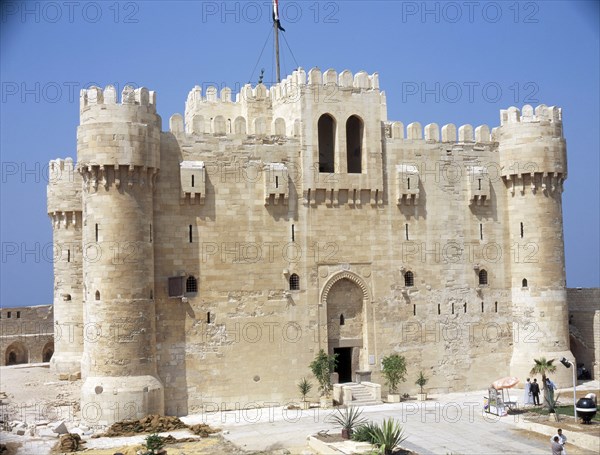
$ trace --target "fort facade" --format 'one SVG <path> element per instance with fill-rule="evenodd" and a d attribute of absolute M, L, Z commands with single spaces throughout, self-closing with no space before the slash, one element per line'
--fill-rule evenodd
<path fill-rule="evenodd" d="M 337 381 L 352 382 L 358 373 L 381 385 L 380 359 L 394 352 L 405 356 L 409 366 L 406 390 L 415 392 L 414 380 L 421 369 L 430 377 L 429 391 L 452 392 L 486 387 L 495 379 L 509 375 L 526 378 L 535 358 L 571 358 L 562 221 L 562 190 L 568 172 L 561 108 L 544 106 L 502 109 L 499 127 L 408 123 L 387 120 L 386 94 L 380 90 L 378 74 L 299 69 L 273 87 L 245 85 L 234 98 L 229 88 L 194 88 L 188 95 L 184 115 L 172 115 L 166 132 L 156 111 L 156 92 L 126 87 L 119 98 L 113 87 L 82 90 L 77 141 L 77 164 L 70 158 L 51 161 L 47 202 L 59 258 L 55 263 L 54 309 L 56 331 L 76 327 L 74 336 L 57 340 L 52 366 L 58 372 L 82 371 L 82 411 L 84 420 L 102 423 L 153 413 L 182 415 L 206 409 L 282 404 L 297 397 L 297 380 L 310 374 L 308 366 L 320 348 L 338 354 Z M 571 372 L 558 368 L 554 379 L 568 384 Z"/>

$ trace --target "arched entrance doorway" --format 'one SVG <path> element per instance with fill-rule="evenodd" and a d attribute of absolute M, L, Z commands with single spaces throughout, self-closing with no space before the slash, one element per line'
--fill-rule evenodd
<path fill-rule="evenodd" d="M 54 351 L 54 346 L 53 342 L 47 342 L 42 351 L 42 361 L 45 362 L 50 362 L 51 359 Z"/>
<path fill-rule="evenodd" d="M 24 344 L 20 342 L 14 342 L 8 346 L 5 352 L 5 365 L 13 365 L 27 363 L 28 361 L 28 353 L 26 348 Z"/>
<path fill-rule="evenodd" d="M 327 310 L 327 332 L 329 354 L 337 354 L 338 363 L 335 371 L 337 375 L 337 382 L 342 383 L 353 382 L 356 371 L 361 370 L 361 366 L 365 365 L 363 349 L 365 334 L 364 320 L 365 304 L 367 300 L 366 285 L 359 277 L 349 272 L 344 272 L 332 278 L 325 287 L 323 295 Z"/>

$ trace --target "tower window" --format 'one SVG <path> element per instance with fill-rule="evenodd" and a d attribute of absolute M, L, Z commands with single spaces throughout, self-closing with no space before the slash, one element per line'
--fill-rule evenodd
<path fill-rule="evenodd" d="M 295 240 L 295 228 L 294 224 L 292 224 L 291 229 L 291 234 L 292 242 L 296 241 Z"/>
<path fill-rule="evenodd" d="M 520 224 L 520 237 L 523 238 L 524 236 L 524 225 L 522 221 Z"/>
<path fill-rule="evenodd" d="M 189 228 L 189 243 L 193 243 L 193 227 L 190 223 Z"/>
<path fill-rule="evenodd" d="M 66 294 L 66 296 L 64 298 L 65 301 L 71 301 L 72 299 L 71 295 L 70 294 Z"/>
<path fill-rule="evenodd" d="M 522 286 L 523 288 L 527 288 L 528 286 L 528 281 L 525 277 L 522 281 Z"/>
<path fill-rule="evenodd" d="M 347 157 L 347 173 L 362 173 L 362 154 L 363 128 L 363 122 L 358 116 L 353 115 L 348 118 L 346 125 L 346 135 Z"/>
<path fill-rule="evenodd" d="M 330 114 L 323 114 L 318 121 L 318 142 L 319 164 L 319 172 L 330 173 L 334 173 L 334 161 L 335 139 L 335 120 Z"/>
<path fill-rule="evenodd" d="M 467 303 L 465 302 L 463 306 L 464 313 L 467 313 Z"/>
<path fill-rule="evenodd" d="M 414 286 L 414 276 L 413 272 L 409 271 L 407 271 L 404 275 L 405 287 L 410 287 Z"/>
<path fill-rule="evenodd" d="M 405 238 L 408 242 L 409 238 L 409 231 L 408 224 L 405 224 Z"/>
<path fill-rule="evenodd" d="M 494 312 L 497 313 L 498 311 L 498 302 L 495 302 L 494 307 Z"/>
<path fill-rule="evenodd" d="M 345 325 L 345 319 L 343 314 L 341 314 L 340 317 L 339 322 L 340 326 Z"/>
<path fill-rule="evenodd" d="M 194 187 L 195 185 L 195 176 L 193 175 L 191 175 L 191 187 Z"/>
<path fill-rule="evenodd" d="M 289 289 L 292 290 L 299 290 L 300 288 L 300 280 L 298 275 L 294 273 L 294 274 L 291 275 L 289 279 Z"/>
<path fill-rule="evenodd" d="M 95 241 L 98 242 L 99 240 L 99 227 L 97 223 L 95 225 Z"/>
<path fill-rule="evenodd" d="M 484 310 L 484 302 L 481 302 L 481 311 L 483 314 Z"/>
<path fill-rule="evenodd" d="M 210 324 L 211 322 L 211 313 L 210 311 L 206 313 L 206 320 L 207 324 Z"/>
<path fill-rule="evenodd" d="M 69 248 L 67 251 L 67 262 L 70 262 L 71 258 L 71 253 Z"/>
<path fill-rule="evenodd" d="M 416 316 L 416 306 L 417 305 L 413 304 L 413 316 Z"/>
<path fill-rule="evenodd" d="M 483 179 L 478 179 L 478 190 L 481 190 L 482 189 L 481 180 Z"/>
<path fill-rule="evenodd" d="M 479 271 L 479 285 L 488 285 L 488 275 L 486 270 L 484 269 L 483 269 Z"/>
<path fill-rule="evenodd" d="M 279 178 L 277 175 L 275 178 L 275 187 L 278 188 L 279 188 Z"/>
<path fill-rule="evenodd" d="M 186 281 L 186 293 L 197 293 L 198 291 L 197 279 L 193 276 L 189 276 Z"/>
<path fill-rule="evenodd" d="M 437 306 L 437 312 L 439 316 L 441 313 L 441 306 L 439 303 Z"/>
<path fill-rule="evenodd" d="M 454 301 L 451 305 L 451 313 L 454 314 Z"/>
<path fill-rule="evenodd" d="M 483 226 L 481 222 L 479 225 L 479 228 L 480 240 L 483 240 Z"/>
<path fill-rule="evenodd" d="M 18 311 L 16 313 L 16 317 L 18 320 L 21 316 L 21 313 L 22 312 Z"/>
<path fill-rule="evenodd" d="M 95 293 L 95 300 L 98 301 L 100 300 L 100 292 L 97 290 Z"/>

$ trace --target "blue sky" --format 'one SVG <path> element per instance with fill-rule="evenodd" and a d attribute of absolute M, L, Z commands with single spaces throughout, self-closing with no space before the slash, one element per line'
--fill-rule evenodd
<path fill-rule="evenodd" d="M 600 285 L 599 252 L 600 170 L 599 17 L 598 2 L 508 2 L 292 1 L 280 0 L 280 14 L 285 33 L 282 68 L 288 74 L 295 66 L 358 70 L 379 73 L 381 89 L 386 90 L 389 120 L 410 121 L 499 126 L 499 109 L 538 103 L 563 107 L 564 133 L 568 144 L 569 175 L 563 196 L 568 287 L 595 287 Z M 164 130 L 172 113 L 183 112 L 186 95 L 194 85 L 238 86 L 250 81 L 256 83 L 260 69 L 265 67 L 265 81 L 274 78 L 270 43 L 258 59 L 271 30 L 269 0 L 240 2 L 144 1 L 118 2 L 2 2 L 0 72 L 2 87 L 0 136 L 2 172 L 0 194 L 2 258 L 0 282 L 2 307 L 52 303 L 52 229 L 46 213 L 47 162 L 51 159 L 76 155 L 76 130 L 79 112 L 79 89 L 92 85 L 115 84 L 119 91 L 128 83 L 157 91 Z"/>

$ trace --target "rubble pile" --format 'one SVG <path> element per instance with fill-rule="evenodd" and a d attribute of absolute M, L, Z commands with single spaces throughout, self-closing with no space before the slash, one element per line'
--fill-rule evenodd
<path fill-rule="evenodd" d="M 62 453 L 74 452 L 80 450 L 85 442 L 81 440 L 81 437 L 77 434 L 68 433 L 61 435 L 60 440 L 58 447 L 58 451 Z"/>
<path fill-rule="evenodd" d="M 218 431 L 205 424 L 200 424 L 189 426 L 176 417 L 172 416 L 150 415 L 138 420 L 126 420 L 115 423 L 109 427 L 107 431 L 100 435 L 95 435 L 92 437 L 104 437 L 127 436 L 143 433 L 158 433 L 182 429 L 189 429 L 195 434 L 205 437 Z"/>

